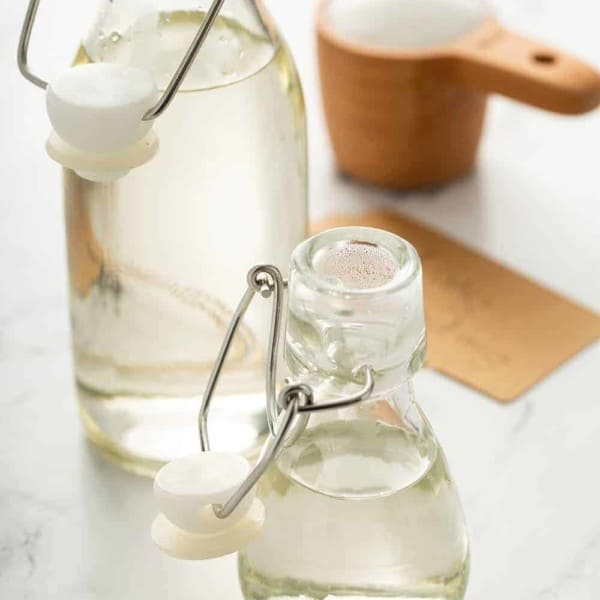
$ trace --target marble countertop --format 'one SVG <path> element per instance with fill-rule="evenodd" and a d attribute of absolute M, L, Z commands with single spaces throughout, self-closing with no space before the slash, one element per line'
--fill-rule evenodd
<path fill-rule="evenodd" d="M 0 65 L 4 83 L 0 104 L 1 211 L 0 220 L 0 266 L 3 277 L 0 298 L 0 596 L 9 600 L 53 598 L 80 600 L 191 598 L 234 600 L 240 598 L 233 558 L 201 563 L 176 562 L 161 555 L 151 543 L 147 529 L 155 512 L 149 480 L 133 476 L 102 459 L 85 439 L 76 413 L 69 350 L 64 239 L 58 169 L 44 156 L 43 143 L 48 130 L 41 93 L 19 77 L 14 60 L 19 23 L 26 3 L 6 2 L 0 27 Z M 472 572 L 468 600 L 593 600 L 600 590 L 600 387 L 598 383 L 600 343 L 580 353 L 513 404 L 504 407 L 442 375 L 426 370 L 417 376 L 416 391 L 445 448 L 462 494 L 472 540 Z M 296 56 L 305 82 L 311 134 L 312 214 L 317 217 L 338 210 L 356 211 L 383 206 L 417 217 L 585 305 L 600 311 L 600 169 L 600 112 L 574 119 L 552 115 L 501 99 L 493 100 L 478 170 L 472 177 L 447 187 L 422 193 L 398 194 L 367 188 L 336 177 L 320 111 L 312 38 L 312 2 L 269 1 Z M 495 5 L 506 24 L 576 52 L 600 68 L 600 6 L 588 0 L 498 0 Z M 36 37 L 33 49 L 40 69 L 65 64 L 77 30 L 74 0 L 61 0 L 43 5 L 39 22 L 49 34 Z"/>

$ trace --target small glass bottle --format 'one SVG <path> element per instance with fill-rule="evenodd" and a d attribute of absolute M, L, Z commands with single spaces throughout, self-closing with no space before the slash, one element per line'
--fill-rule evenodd
<path fill-rule="evenodd" d="M 164 462 L 193 451 L 198 446 L 194 420 L 215 356 L 237 300 L 238 284 L 248 263 L 271 262 L 282 267 L 306 232 L 306 141 L 303 96 L 296 69 L 285 44 L 258 0 L 228 0 L 173 102 L 154 124 L 162 148 L 153 160 L 112 184 L 87 181 L 68 168 L 64 172 L 64 194 L 68 248 L 72 331 L 77 386 L 82 417 L 93 440 L 133 469 L 150 473 Z M 80 48 L 75 62 L 119 62 L 146 69 L 152 73 L 160 89 L 164 88 L 184 55 L 210 4 L 207 0 L 103 0 L 97 20 Z M 214 447 L 234 451 L 247 451 L 255 447 L 266 429 L 263 414 L 264 345 L 269 311 L 263 306 L 251 310 L 229 356 L 214 411 Z"/>
<path fill-rule="evenodd" d="M 357 367 L 371 366 L 376 374 L 375 387 L 369 399 L 340 409 L 312 412 L 303 430 L 269 468 L 258 484 L 258 496 L 266 508 L 266 520 L 261 534 L 239 554 L 239 574 L 244 597 L 248 600 L 290 598 L 315 599 L 354 598 L 421 598 L 455 600 L 464 597 L 469 565 L 468 542 L 462 509 L 442 451 L 427 420 L 414 398 L 411 377 L 423 362 L 425 339 L 420 261 L 412 245 L 389 233 L 367 228 L 342 228 L 323 233 L 301 244 L 293 254 L 289 291 L 285 356 L 293 379 L 311 385 L 319 402 L 344 398 L 357 389 Z"/>

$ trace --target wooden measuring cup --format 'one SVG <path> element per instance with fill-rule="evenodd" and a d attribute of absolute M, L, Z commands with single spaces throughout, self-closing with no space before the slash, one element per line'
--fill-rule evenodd
<path fill-rule="evenodd" d="M 361 180 L 393 188 L 409 188 L 442 183 L 461 176 L 474 167 L 489 93 L 500 93 L 525 103 L 558 113 L 577 114 L 592 110 L 600 104 L 600 74 L 584 63 L 544 44 L 533 41 L 504 29 L 481 2 L 474 0 L 322 0 L 317 13 L 318 48 L 321 84 L 325 113 L 336 159 L 341 170 Z"/>

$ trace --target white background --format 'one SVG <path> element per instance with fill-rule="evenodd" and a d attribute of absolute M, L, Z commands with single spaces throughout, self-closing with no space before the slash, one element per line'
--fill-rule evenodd
<path fill-rule="evenodd" d="M 70 371 L 65 262 L 59 171 L 45 156 L 43 146 L 48 131 L 42 92 L 19 77 L 15 60 L 18 30 L 25 7 L 24 0 L 5 1 L 0 22 L 0 71 L 3 76 L 0 103 L 0 386 L 0 597 L 9 599 L 42 598 L 80 599 L 239 598 L 232 559 L 202 564 L 177 563 L 161 556 L 149 542 L 147 528 L 154 513 L 149 481 L 128 475 L 100 459 L 84 440 L 77 418 Z M 443 376 L 427 370 L 417 377 L 417 394 L 443 442 L 462 494 L 472 537 L 473 564 L 469 600 L 593 600 L 600 589 L 600 491 L 598 481 L 600 450 L 600 345 L 585 350 L 511 406 L 503 407 Z M 385 206 L 416 217 L 591 308 L 600 309 L 600 112 L 575 118 L 552 115 L 501 99 L 493 100 L 477 172 L 472 177 L 447 187 L 411 194 L 383 192 L 336 177 L 320 110 L 314 52 L 312 0 L 272 0 L 268 3 L 294 53 L 305 84 L 311 141 L 311 208 L 314 216 L 342 210 L 358 211 Z M 498 0 L 495 4 L 504 24 L 568 49 L 600 68 L 600 4 L 590 0 Z M 89 4 L 80 0 L 44 0 L 32 49 L 32 64 L 47 77 L 68 63 Z"/>

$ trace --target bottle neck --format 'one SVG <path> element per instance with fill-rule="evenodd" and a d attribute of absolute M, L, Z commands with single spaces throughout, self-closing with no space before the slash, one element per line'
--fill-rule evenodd
<path fill-rule="evenodd" d="M 295 380 L 310 381 L 319 386 L 320 382 L 327 381 L 332 389 L 338 388 L 343 389 L 360 384 L 360 379 L 355 375 L 361 367 L 369 365 L 368 356 L 361 362 L 352 367 L 341 366 L 329 361 L 312 361 L 314 354 L 303 352 L 304 348 L 288 338 L 284 348 L 284 358 L 286 365 Z M 423 366 L 426 349 L 425 334 L 418 339 L 416 346 L 407 360 L 375 371 L 375 388 L 377 393 L 386 393 L 396 388 L 402 388 L 407 385 L 411 385 L 412 377 Z M 323 355 L 327 354 L 326 349 L 323 349 Z"/>
<path fill-rule="evenodd" d="M 390 414 L 403 415 L 408 413 L 415 400 L 413 386 L 412 373 L 405 372 L 401 378 L 396 375 L 395 377 L 376 375 L 374 388 L 368 399 L 344 408 L 312 414 L 311 419 L 318 415 L 316 421 L 363 418 L 369 414 L 373 407 L 377 406 L 374 415 L 380 412 Z M 325 377 L 321 374 L 307 371 L 293 371 L 291 379 L 296 382 L 301 382 L 310 386 L 313 391 L 315 404 L 340 400 L 355 394 L 362 387 L 363 383 L 359 378 L 345 379 L 337 377 Z M 393 425 L 399 419 L 393 418 Z"/>

